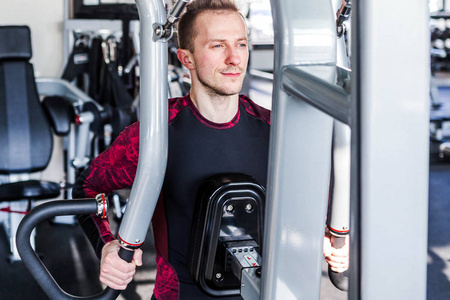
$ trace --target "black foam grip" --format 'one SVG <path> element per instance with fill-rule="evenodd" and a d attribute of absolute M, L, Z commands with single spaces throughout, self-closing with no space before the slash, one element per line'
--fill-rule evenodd
<path fill-rule="evenodd" d="M 348 271 L 343 272 L 339 273 L 332 270 L 330 266 L 328 266 L 328 273 L 330 280 L 336 288 L 337 288 L 342 291 L 348 291 Z"/>
<path fill-rule="evenodd" d="M 129 263 L 131 262 L 133 258 L 134 252 L 135 251 L 124 248 L 121 247 L 118 254 L 120 258 L 121 258 L 127 262 Z"/>
<path fill-rule="evenodd" d="M 333 247 L 337 249 L 338 249 L 342 248 L 345 244 L 345 237 L 332 237 L 331 242 Z"/>

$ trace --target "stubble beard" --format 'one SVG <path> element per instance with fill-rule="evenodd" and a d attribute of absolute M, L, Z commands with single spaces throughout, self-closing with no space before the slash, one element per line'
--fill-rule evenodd
<path fill-rule="evenodd" d="M 240 92 L 242 88 L 243 80 L 241 80 L 240 84 L 236 89 L 236 90 L 229 91 L 224 87 L 220 87 L 216 85 L 209 83 L 205 80 L 198 74 L 197 77 L 200 83 L 205 87 L 206 91 L 207 94 L 212 97 L 217 96 L 222 96 L 222 97 L 226 96 L 230 96 L 238 94 Z M 235 80 L 239 80 L 241 79 L 237 79 Z"/>

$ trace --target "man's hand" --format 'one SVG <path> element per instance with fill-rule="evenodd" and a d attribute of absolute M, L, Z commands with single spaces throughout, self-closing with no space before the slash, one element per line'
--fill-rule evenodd
<path fill-rule="evenodd" d="M 108 243 L 103 247 L 100 268 L 100 281 L 115 290 L 124 290 L 132 280 L 136 270 L 136 266 L 142 266 L 142 250 L 136 249 L 133 255 L 133 260 L 129 263 L 120 258 L 118 254 L 120 247 L 118 240 L 115 240 Z"/>
<path fill-rule="evenodd" d="M 327 262 L 330 266 L 331 270 L 339 273 L 343 272 L 347 270 L 349 266 L 349 236 L 345 236 L 345 244 L 342 248 L 338 249 L 332 247 L 331 242 L 334 237 L 327 231 L 325 235 L 324 240 L 323 253 Z"/>

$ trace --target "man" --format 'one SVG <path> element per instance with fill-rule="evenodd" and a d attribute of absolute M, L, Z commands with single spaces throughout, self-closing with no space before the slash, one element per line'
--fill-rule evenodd
<path fill-rule="evenodd" d="M 245 96 L 240 94 L 249 56 L 248 48 L 247 31 L 244 20 L 231 0 L 194 0 L 188 6 L 178 25 L 179 48 L 177 55 L 182 64 L 190 71 L 192 84 L 190 93 L 183 97 L 169 100 L 169 138 L 168 163 L 162 193 L 152 220 L 157 254 L 157 274 L 153 299 L 211 299 L 193 283 L 187 266 L 190 229 L 194 212 L 194 206 L 197 189 L 203 180 L 215 174 L 226 173 L 243 173 L 253 176 L 261 185 L 266 185 L 270 123 L 270 112 L 258 106 Z M 135 123 L 124 130 L 111 147 L 97 157 L 86 171 L 82 173 L 74 188 L 74 198 L 92 197 L 101 192 L 106 193 L 132 185 L 136 171 L 139 147 L 139 123 Z M 126 263 L 118 257 L 119 244 L 110 231 L 108 222 L 92 216 L 81 216 L 80 223 L 101 258 L 101 281 L 112 288 L 122 290 L 132 280 L 136 266 L 142 265 L 142 251 L 136 249 L 132 263 Z M 337 272 L 347 268 L 348 254 L 328 251 L 327 260 Z M 241 297 L 229 297 L 226 299 L 241 299 Z"/>

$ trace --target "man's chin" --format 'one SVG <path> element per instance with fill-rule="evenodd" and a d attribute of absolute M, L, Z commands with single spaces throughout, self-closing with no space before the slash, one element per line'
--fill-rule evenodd
<path fill-rule="evenodd" d="M 232 96 L 240 93 L 242 89 L 243 84 L 243 80 L 238 80 L 240 81 L 235 80 L 231 81 L 225 80 L 222 81 L 222 84 L 208 84 L 208 82 L 200 80 L 200 83 L 208 90 L 210 95 L 228 96 Z"/>
<path fill-rule="evenodd" d="M 232 96 L 236 95 L 240 93 L 241 89 L 236 89 L 238 90 L 215 90 L 216 94 L 223 96 Z"/>
<path fill-rule="evenodd" d="M 234 84 L 230 86 L 229 86 L 223 90 L 227 93 L 226 94 L 230 95 L 235 95 L 240 93 L 242 89 L 243 83 L 242 85 L 242 82 L 238 84 Z"/>
<path fill-rule="evenodd" d="M 240 86 L 229 87 L 231 86 L 220 88 L 210 88 L 210 91 L 217 95 L 224 96 L 232 96 L 240 93 L 242 89 L 242 85 L 238 85 Z"/>

